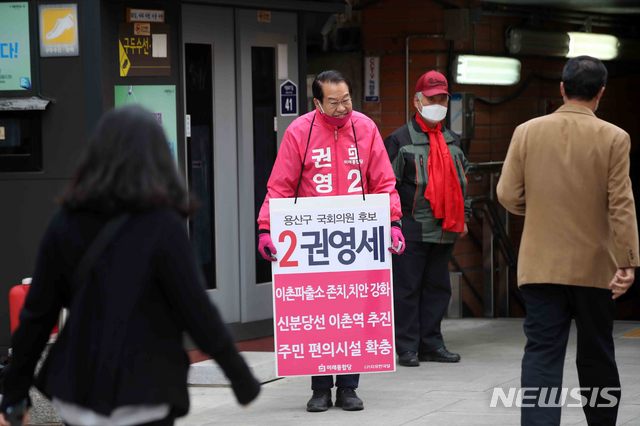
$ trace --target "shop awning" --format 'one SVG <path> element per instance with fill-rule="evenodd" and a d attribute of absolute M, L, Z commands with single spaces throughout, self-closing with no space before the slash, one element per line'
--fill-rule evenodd
<path fill-rule="evenodd" d="M 0 111 L 30 111 L 45 110 L 50 101 L 39 97 L 14 97 L 0 98 Z"/>

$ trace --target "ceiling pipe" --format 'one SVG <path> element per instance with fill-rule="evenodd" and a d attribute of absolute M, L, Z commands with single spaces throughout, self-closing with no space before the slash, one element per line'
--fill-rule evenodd
<path fill-rule="evenodd" d="M 635 15 L 607 15 L 590 12 L 573 11 L 564 9 L 547 9 L 490 3 L 483 3 L 481 6 L 481 14 L 484 16 L 515 16 L 529 19 L 536 18 L 543 22 L 551 21 L 560 23 L 584 26 L 612 28 L 613 27 L 619 29 L 623 27 L 634 30 L 637 24 Z"/>

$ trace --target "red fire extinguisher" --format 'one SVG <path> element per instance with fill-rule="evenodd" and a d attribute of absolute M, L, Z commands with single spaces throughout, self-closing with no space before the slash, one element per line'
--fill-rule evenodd
<path fill-rule="evenodd" d="M 11 333 L 13 333 L 19 324 L 19 317 L 30 287 L 32 278 L 24 278 L 21 284 L 12 287 L 9 292 L 9 304 L 10 326 Z M 56 334 L 59 330 L 57 324 L 52 331 L 52 334 Z"/>
<path fill-rule="evenodd" d="M 24 278 L 21 284 L 14 286 L 10 289 L 9 296 L 10 329 L 12 334 L 18 326 L 19 322 L 19 316 L 31 284 L 31 278 Z"/>

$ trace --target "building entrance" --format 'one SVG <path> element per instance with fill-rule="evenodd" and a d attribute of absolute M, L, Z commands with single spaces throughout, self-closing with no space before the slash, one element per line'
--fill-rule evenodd
<path fill-rule="evenodd" d="M 288 80 L 298 85 L 297 40 L 297 17 L 295 13 L 272 12 L 266 17 L 255 10 L 184 4 L 182 12 L 185 104 L 187 117 L 185 166 L 191 191 L 198 197 L 201 207 L 190 223 L 191 240 L 206 280 L 210 296 L 220 309 L 225 321 L 244 323 L 272 318 L 270 265 L 259 257 L 256 250 L 257 214 L 266 193 L 266 185 L 283 132 L 296 115 L 283 115 L 280 106 L 280 86 Z"/>

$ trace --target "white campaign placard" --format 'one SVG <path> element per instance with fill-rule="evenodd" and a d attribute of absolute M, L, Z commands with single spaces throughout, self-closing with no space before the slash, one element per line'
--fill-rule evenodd
<path fill-rule="evenodd" d="M 271 236 L 276 247 L 279 261 L 273 263 L 273 274 L 334 271 L 348 271 L 387 268 L 391 268 L 391 256 L 387 249 L 390 238 L 390 214 L 388 194 L 366 194 L 365 199 L 360 195 L 297 198 L 295 205 L 293 198 L 270 199 Z"/>
<path fill-rule="evenodd" d="M 277 376 L 287 376 L 386 372 L 395 370 L 393 308 L 390 243 L 390 214 L 388 194 L 369 194 L 364 198 L 360 195 L 335 196 L 289 199 L 270 199 L 271 236 L 277 251 L 277 260 L 272 264 L 273 282 L 275 354 Z"/>

